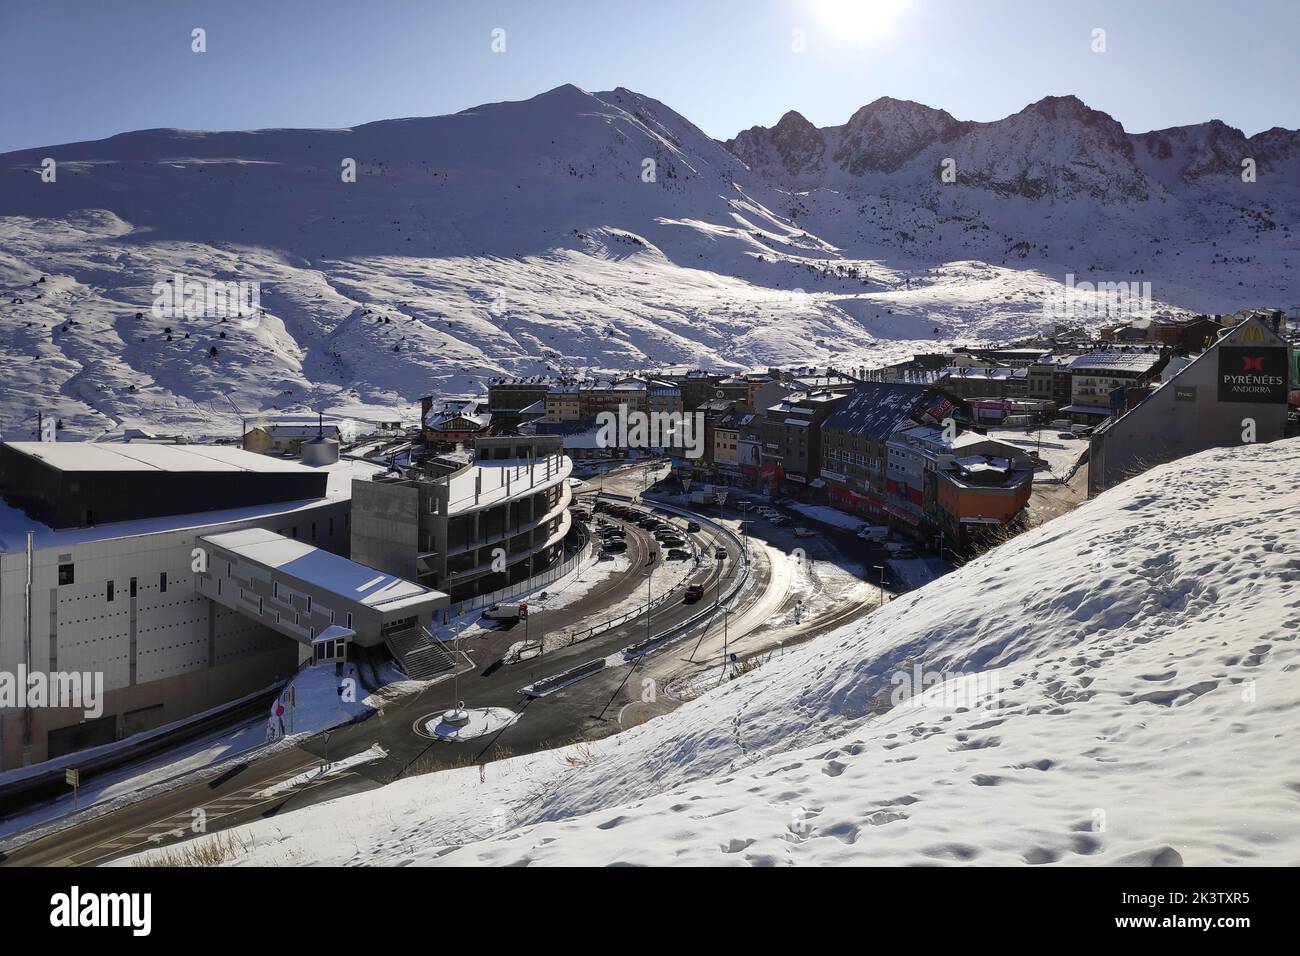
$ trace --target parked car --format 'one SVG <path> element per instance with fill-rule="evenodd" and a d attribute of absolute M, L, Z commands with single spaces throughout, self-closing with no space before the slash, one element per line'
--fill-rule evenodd
<path fill-rule="evenodd" d="M 587 521 L 591 520 L 591 513 L 585 509 L 581 508 L 570 508 L 571 513 L 576 520 Z"/>
<path fill-rule="evenodd" d="M 699 583 L 692 583 L 686 589 L 684 596 L 685 603 L 693 603 L 700 600 L 704 594 L 704 586 Z"/>
<path fill-rule="evenodd" d="M 628 546 L 626 540 L 619 538 L 610 538 L 603 543 L 602 548 L 605 553 L 621 553 L 626 551 Z"/>
<path fill-rule="evenodd" d="M 777 515 L 769 519 L 772 524 L 778 527 L 782 526 L 788 522 L 787 518 Z"/>
<path fill-rule="evenodd" d="M 816 533 L 803 526 L 798 526 L 793 529 L 796 537 L 806 538 L 815 536 Z"/>
<path fill-rule="evenodd" d="M 693 533 L 699 532 L 701 528 L 698 522 L 694 521 L 690 521 L 687 525 L 687 531 Z"/>
<path fill-rule="evenodd" d="M 877 543 L 881 543 L 887 539 L 889 531 L 888 526 L 863 526 L 856 532 L 859 538 Z"/>
<path fill-rule="evenodd" d="M 482 617 L 487 619 L 501 621 L 512 621 L 520 618 L 519 603 L 515 603 L 500 603 L 491 605 L 482 612 Z"/>
<path fill-rule="evenodd" d="M 667 560 L 687 560 L 690 558 L 690 554 L 686 551 L 680 548 L 670 548 L 667 553 Z"/>
<path fill-rule="evenodd" d="M 661 547 L 671 548 L 685 548 L 687 543 L 684 538 L 677 536 L 666 536 L 660 540 Z"/>

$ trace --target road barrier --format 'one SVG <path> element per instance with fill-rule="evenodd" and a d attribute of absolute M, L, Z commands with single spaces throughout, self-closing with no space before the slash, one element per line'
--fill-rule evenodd
<path fill-rule="evenodd" d="M 576 666 L 558 674 L 539 680 L 520 689 L 519 694 L 530 697 L 542 697 L 568 684 L 592 675 L 604 669 L 606 665 L 606 659 L 602 658 Z"/>
<path fill-rule="evenodd" d="M 652 497 L 648 498 L 643 495 L 642 500 L 659 509 L 697 521 L 731 540 L 740 552 L 741 574 L 732 576 L 737 579 L 725 596 L 686 621 L 673 626 L 662 632 L 623 648 L 624 657 L 637 657 L 654 649 L 722 612 L 734 599 L 749 579 L 751 567 L 745 543 L 728 528 L 700 513 L 676 506 Z"/>

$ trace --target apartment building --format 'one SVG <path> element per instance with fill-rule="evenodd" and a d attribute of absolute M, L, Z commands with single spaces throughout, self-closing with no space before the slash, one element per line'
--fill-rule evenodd
<path fill-rule="evenodd" d="M 1076 424 L 1097 425 L 1125 407 L 1122 398 L 1111 398 L 1117 389 L 1145 385 L 1158 377 L 1168 360 L 1168 353 L 1159 349 L 1133 347 L 1095 351 L 1076 357 L 1068 366 L 1071 376 L 1071 403 L 1061 410 Z"/>

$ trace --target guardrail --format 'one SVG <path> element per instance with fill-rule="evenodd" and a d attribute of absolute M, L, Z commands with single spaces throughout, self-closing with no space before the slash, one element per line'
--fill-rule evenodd
<path fill-rule="evenodd" d="M 682 623 L 675 625 L 660 633 L 625 648 L 624 653 L 633 656 L 644 652 L 714 616 L 728 603 L 733 600 L 748 580 L 751 572 L 751 564 L 743 541 L 728 528 L 700 513 L 676 506 L 652 497 L 648 498 L 643 495 L 642 501 L 662 510 L 695 520 L 728 538 L 739 549 L 742 573 L 733 576 L 736 580 L 725 596 Z M 608 495 L 619 500 L 626 500 L 619 496 Z"/>
<path fill-rule="evenodd" d="M 604 669 L 606 665 L 605 659 L 601 658 L 576 666 L 558 674 L 539 680 L 520 689 L 519 694 L 531 697 L 542 697 L 568 684 L 592 675 Z"/>
<path fill-rule="evenodd" d="M 721 612 L 729 613 L 728 605 L 734 600 L 748 580 L 751 572 L 751 565 L 743 542 L 729 529 L 700 514 L 649 498 L 651 506 L 696 520 L 729 538 L 739 549 L 742 572 L 726 595 L 687 620 L 624 648 L 622 652 L 626 658 L 640 656 L 671 640 Z M 560 687 L 602 671 L 606 665 L 606 658 L 588 662 L 521 688 L 519 693 L 532 697 L 543 696 Z M 645 612 L 639 608 L 580 633 L 583 640 L 617 626 L 630 618 Z M 680 583 L 651 604 L 651 610 L 665 601 L 681 588 Z M 601 497 L 624 501 L 630 500 L 624 496 L 602 493 Z M 580 642 L 572 634 L 566 646 Z"/>
<path fill-rule="evenodd" d="M 634 657 L 642 655 L 724 611 L 730 613 L 726 606 L 732 602 L 749 579 L 751 568 L 747 550 L 743 541 L 731 530 L 700 513 L 672 505 L 654 498 L 647 499 L 643 496 L 642 500 L 652 502 L 655 506 L 682 516 L 686 516 L 712 528 L 729 538 L 740 550 L 742 572 L 736 580 L 725 596 L 718 598 L 716 602 L 685 621 L 675 625 L 660 633 L 629 645 L 622 650 L 625 657 Z"/>
<path fill-rule="evenodd" d="M 630 620 L 646 614 L 652 614 L 657 609 L 675 599 L 678 593 L 687 586 L 686 582 L 680 582 L 652 600 L 618 616 L 582 630 L 570 632 L 565 646 L 571 646 L 618 627 Z M 624 496 L 612 494 L 601 493 L 597 496 L 622 501 L 631 500 Z M 693 552 L 698 552 L 699 544 L 692 539 L 690 543 Z M 697 517 L 692 513 L 679 511 L 679 514 L 690 514 L 692 518 Z M 729 534 L 726 529 L 719 529 L 724 533 Z"/>

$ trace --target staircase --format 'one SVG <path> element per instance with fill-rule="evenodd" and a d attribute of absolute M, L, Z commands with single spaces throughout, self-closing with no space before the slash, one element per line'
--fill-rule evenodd
<path fill-rule="evenodd" d="M 413 628 L 386 636 L 385 642 L 395 660 L 408 677 L 413 679 L 426 680 L 452 670 L 456 664 L 453 657 L 437 642 L 420 629 Z"/>

